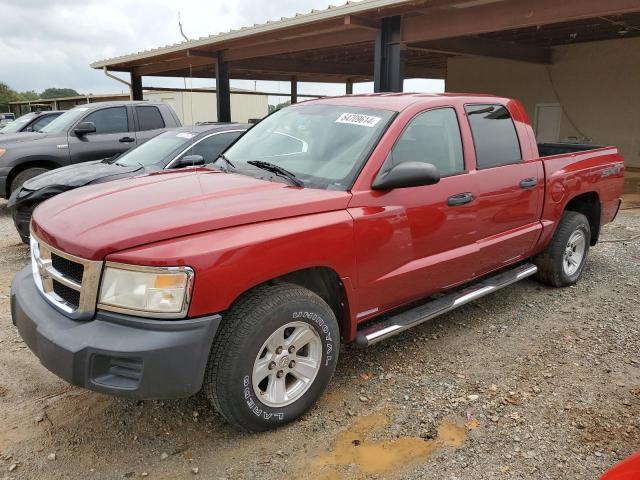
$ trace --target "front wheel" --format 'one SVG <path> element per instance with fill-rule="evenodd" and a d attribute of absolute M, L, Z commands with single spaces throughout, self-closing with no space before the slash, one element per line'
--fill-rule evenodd
<path fill-rule="evenodd" d="M 24 170 L 16 175 L 11 182 L 10 187 L 10 194 L 22 187 L 25 182 L 41 174 L 48 172 L 49 170 L 45 168 L 37 167 L 32 167 Z"/>
<path fill-rule="evenodd" d="M 204 393 L 221 415 L 232 424 L 246 431 L 262 431 L 276 428 L 299 417 L 311 407 L 326 388 L 337 364 L 339 345 L 339 331 L 335 315 L 329 306 L 313 292 L 292 284 L 261 285 L 244 296 L 223 316 L 222 323 L 214 341 L 205 377 Z"/>
<path fill-rule="evenodd" d="M 537 278 L 540 282 L 556 287 L 563 287 L 575 284 L 578 280 L 581 274 L 587 258 L 591 239 L 590 225 L 586 217 L 581 213 L 570 211 L 566 211 L 561 218 L 552 240 L 545 250 L 533 260 L 538 268 Z"/>

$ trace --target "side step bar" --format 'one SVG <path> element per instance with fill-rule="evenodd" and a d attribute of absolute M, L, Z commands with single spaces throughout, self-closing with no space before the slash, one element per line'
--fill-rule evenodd
<path fill-rule="evenodd" d="M 537 272 L 537 266 L 527 263 L 514 268 L 488 277 L 461 290 L 453 292 L 418 306 L 412 309 L 389 317 L 377 323 L 371 325 L 359 331 L 356 337 L 355 344 L 360 347 L 367 347 L 418 325 L 472 301 L 533 275 Z"/>

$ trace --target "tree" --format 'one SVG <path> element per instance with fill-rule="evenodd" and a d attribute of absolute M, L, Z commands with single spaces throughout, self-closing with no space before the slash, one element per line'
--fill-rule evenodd
<path fill-rule="evenodd" d="M 17 94 L 19 100 L 30 101 L 36 100 L 40 98 L 40 95 L 36 92 L 33 90 L 29 90 L 31 91 L 20 92 Z"/>
<path fill-rule="evenodd" d="M 289 101 L 285 101 L 285 102 L 277 104 L 278 105 L 269 105 L 268 108 L 268 112 L 269 114 L 274 112 L 275 111 L 280 110 L 280 109 L 290 105 L 292 103 Z"/>
<path fill-rule="evenodd" d="M 80 96 L 79 93 L 73 89 L 69 88 L 48 88 L 40 94 L 40 98 L 45 99 L 64 97 Z"/>
<path fill-rule="evenodd" d="M 9 102 L 17 100 L 18 94 L 5 83 L 0 82 L 0 111 L 5 112 L 9 111 Z"/>

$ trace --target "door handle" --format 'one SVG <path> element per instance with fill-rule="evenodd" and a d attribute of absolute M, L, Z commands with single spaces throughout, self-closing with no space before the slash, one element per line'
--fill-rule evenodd
<path fill-rule="evenodd" d="M 131 137 L 123 137 L 119 139 L 119 142 L 124 143 L 131 143 L 135 142 L 135 139 Z"/>
<path fill-rule="evenodd" d="M 520 188 L 526 189 L 535 187 L 537 184 L 537 179 L 535 178 L 528 178 L 520 181 Z"/>
<path fill-rule="evenodd" d="M 450 196 L 447 201 L 447 206 L 457 206 L 467 204 L 473 201 L 473 194 L 466 192 L 468 193 L 461 193 L 454 195 Z"/>

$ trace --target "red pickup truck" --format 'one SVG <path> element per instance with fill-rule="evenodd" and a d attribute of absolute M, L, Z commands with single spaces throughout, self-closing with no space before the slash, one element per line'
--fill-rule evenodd
<path fill-rule="evenodd" d="M 597 243 L 602 225 L 613 220 L 618 212 L 623 181 L 623 161 L 615 147 L 537 145 L 523 106 L 517 101 L 492 96 L 441 94 L 377 94 L 322 99 L 291 106 L 268 117 L 248 131 L 209 167 L 166 172 L 79 189 L 59 195 L 36 208 L 31 225 L 32 265 L 16 275 L 12 288 L 12 317 L 22 337 L 46 368 L 73 384 L 101 392 L 137 398 L 168 398 L 193 395 L 202 389 L 216 409 L 232 424 L 252 432 L 277 427 L 302 415 L 321 396 L 335 368 L 341 343 L 370 345 L 531 275 L 556 288 L 574 284 L 581 274 L 589 248 Z"/>

